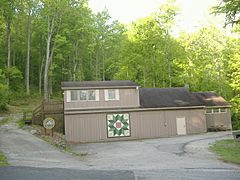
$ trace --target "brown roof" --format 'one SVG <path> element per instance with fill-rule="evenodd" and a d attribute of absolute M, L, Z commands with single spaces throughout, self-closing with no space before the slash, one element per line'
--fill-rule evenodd
<path fill-rule="evenodd" d="M 199 106 L 203 106 L 201 102 L 197 100 L 195 96 L 190 93 L 186 88 L 140 88 L 140 104 L 142 108 L 154 108 L 173 107 L 180 107 Z"/>
<path fill-rule="evenodd" d="M 116 80 L 112 81 L 72 81 L 62 82 L 61 85 L 62 89 L 81 88 L 91 88 L 108 87 L 135 87 L 139 86 L 135 83 L 129 80 Z"/>
<path fill-rule="evenodd" d="M 198 100 L 199 101 L 204 105 L 207 106 L 230 106 L 230 105 L 224 98 L 220 96 L 215 93 L 211 92 L 196 92 L 192 93 Z"/>

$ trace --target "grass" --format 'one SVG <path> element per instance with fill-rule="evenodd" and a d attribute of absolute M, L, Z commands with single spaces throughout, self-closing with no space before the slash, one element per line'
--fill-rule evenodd
<path fill-rule="evenodd" d="M 8 123 L 12 120 L 11 119 L 10 117 L 6 117 L 1 120 L 0 121 L 0 126 Z"/>
<path fill-rule="evenodd" d="M 21 119 L 17 120 L 17 122 L 15 123 L 17 123 L 19 128 L 23 128 L 25 125 L 25 123 L 22 117 Z"/>
<path fill-rule="evenodd" d="M 237 163 L 235 164 L 240 164 L 240 142 L 236 142 L 232 139 L 228 139 L 226 140 L 220 140 L 215 142 L 210 148 L 211 151 L 217 154 L 220 158 L 221 159 L 226 162 Z"/>
<path fill-rule="evenodd" d="M 5 166 L 9 165 L 6 158 L 3 154 L 4 153 L 0 152 L 0 166 Z"/>

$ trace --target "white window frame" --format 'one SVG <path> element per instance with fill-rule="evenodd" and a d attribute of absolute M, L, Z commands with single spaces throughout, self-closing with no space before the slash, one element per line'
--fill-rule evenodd
<path fill-rule="evenodd" d="M 105 101 L 113 101 L 120 100 L 119 91 L 119 89 L 105 89 L 104 91 Z M 110 91 L 114 90 L 115 92 L 115 99 L 109 99 L 109 90 L 112 90 Z"/>
<path fill-rule="evenodd" d="M 66 101 L 69 102 L 75 102 L 90 101 L 99 101 L 99 90 L 93 89 L 89 89 L 91 90 L 70 90 L 66 91 Z M 89 91 L 95 91 L 95 100 L 89 100 L 89 94 L 88 96 Z M 86 100 L 81 100 L 80 97 L 80 91 L 86 91 Z M 72 100 L 71 97 L 71 92 L 73 91 L 77 91 L 77 100 Z"/>
<path fill-rule="evenodd" d="M 220 107 L 218 108 L 208 108 L 205 110 L 205 114 L 213 114 L 226 113 L 227 111 L 228 110 L 224 107 Z M 211 112 L 207 112 L 207 109 L 211 109 Z M 218 109 L 218 111 L 216 112 L 214 112 L 214 109 Z M 224 109 L 223 113 L 222 111 L 221 113 L 221 109 Z"/>

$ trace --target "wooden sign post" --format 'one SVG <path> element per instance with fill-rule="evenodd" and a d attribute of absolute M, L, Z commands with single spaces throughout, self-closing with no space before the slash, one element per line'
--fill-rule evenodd
<path fill-rule="evenodd" d="M 48 117 L 46 118 L 45 118 L 43 122 L 43 126 L 45 130 L 45 136 L 46 134 L 46 130 L 52 130 L 52 133 L 51 133 L 53 137 L 53 129 L 55 125 L 55 120 L 53 118 L 49 117 Z"/>

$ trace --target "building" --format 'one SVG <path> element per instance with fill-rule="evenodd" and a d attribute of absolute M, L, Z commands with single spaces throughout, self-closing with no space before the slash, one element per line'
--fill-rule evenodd
<path fill-rule="evenodd" d="M 209 131 L 227 130 L 231 130 L 232 129 L 231 118 L 230 107 L 231 107 L 229 103 L 225 101 L 222 97 L 212 92 L 196 92 L 198 93 L 193 93 L 198 100 L 199 101 L 205 106 L 205 113 L 207 125 L 208 132 Z"/>
<path fill-rule="evenodd" d="M 162 137 L 169 137 L 179 135 L 202 133 L 207 132 L 209 117 L 205 115 L 205 111 L 208 110 L 203 100 L 202 96 L 197 96 L 196 93 L 191 93 L 185 88 L 141 88 L 135 83 L 131 81 L 83 81 L 81 82 L 62 82 L 62 89 L 64 92 L 64 109 L 65 131 L 66 140 L 69 142 L 91 142 L 108 141 L 125 140 Z M 227 114 L 226 120 L 222 121 L 228 128 L 232 121 Z M 214 125 L 218 121 L 215 118 Z M 223 106 L 225 107 L 229 109 L 229 106 Z"/>

